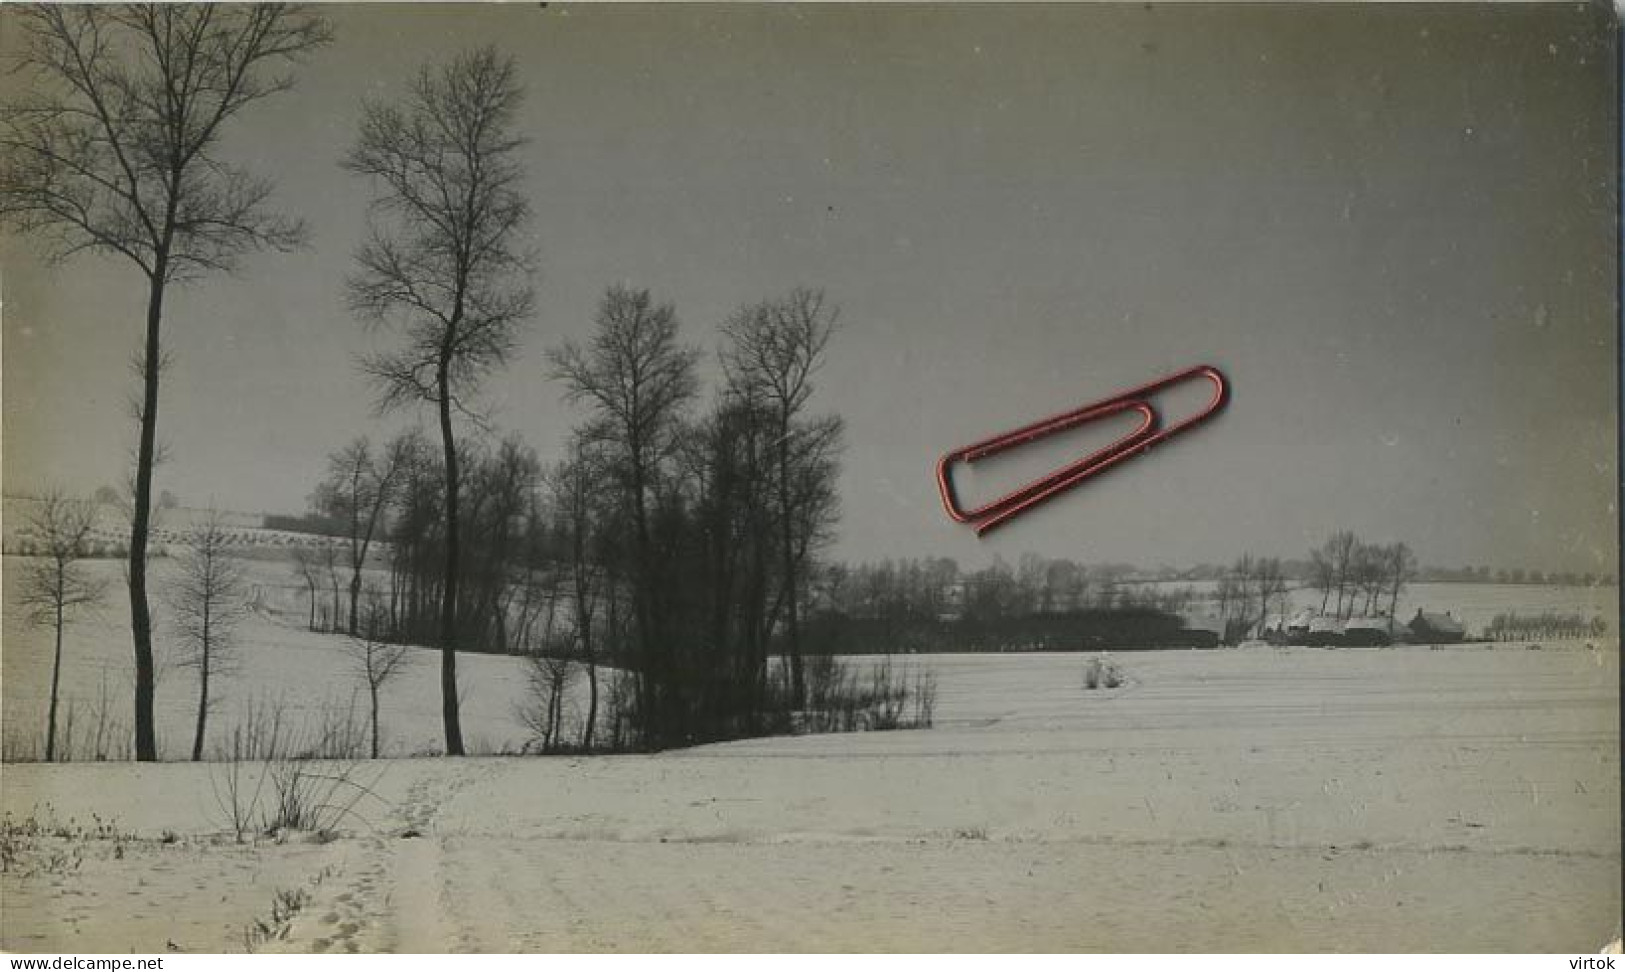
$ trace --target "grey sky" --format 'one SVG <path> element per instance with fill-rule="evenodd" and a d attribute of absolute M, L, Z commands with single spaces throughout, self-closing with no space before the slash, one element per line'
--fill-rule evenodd
<path fill-rule="evenodd" d="M 1245 550 L 1296 556 L 1336 527 L 1409 540 L 1424 561 L 1611 571 L 1615 558 L 1614 85 L 1597 7 L 1331 7 L 591 8 L 332 8 L 337 41 L 300 73 L 299 89 L 243 117 L 228 150 L 280 180 L 279 202 L 311 222 L 311 252 L 251 257 L 239 279 L 217 279 L 172 297 L 165 329 L 174 354 L 159 421 L 172 455 L 157 479 L 188 503 L 298 511 L 327 453 L 360 432 L 382 433 L 351 360 L 374 341 L 344 311 L 341 284 L 362 226 L 365 186 L 337 169 L 364 96 L 391 97 L 420 62 L 491 41 L 521 59 L 540 308 L 518 360 L 487 387 L 494 420 L 554 458 L 575 415 L 545 376 L 544 349 L 587 332 L 597 298 L 612 281 L 645 286 L 676 305 L 691 342 L 713 348 L 714 326 L 733 306 L 803 284 L 824 288 L 843 313 L 817 399 L 849 423 L 840 557 L 1041 553 L 1154 564 L 1225 560 Z M 4 254 L 4 476 L 8 492 L 54 481 L 80 490 L 123 480 L 134 429 L 125 411 L 144 300 L 135 273 L 93 257 L 45 270 L 14 240 Z M 951 447 L 1200 361 L 1220 365 L 1235 381 L 1234 402 L 1216 422 L 1025 517 L 983 542 L 942 515 L 931 474 L 935 456 Z"/>

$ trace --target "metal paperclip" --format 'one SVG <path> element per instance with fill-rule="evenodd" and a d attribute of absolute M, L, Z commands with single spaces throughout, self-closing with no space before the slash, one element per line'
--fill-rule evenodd
<path fill-rule="evenodd" d="M 952 451 L 942 456 L 937 465 L 937 479 L 944 507 L 954 521 L 971 524 L 980 536 L 1027 510 L 1102 471 L 1204 421 L 1225 405 L 1229 387 L 1220 371 L 1202 364 L 1055 416 L 1026 425 Z M 1104 417 L 1135 410 L 1142 416 L 1138 427 L 1103 448 L 970 511 L 960 508 L 951 478 L 951 468 L 955 462 L 973 462 Z M 1213 398 L 1204 409 L 1172 425 L 1159 429 L 1159 414 L 1144 398 L 1195 376 L 1207 378 L 1214 386 Z"/>

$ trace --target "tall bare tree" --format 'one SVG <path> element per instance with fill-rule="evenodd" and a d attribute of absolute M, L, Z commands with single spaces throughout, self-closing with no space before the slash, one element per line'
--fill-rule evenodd
<path fill-rule="evenodd" d="M 199 697 L 192 755 L 194 762 L 202 759 L 208 713 L 213 702 L 210 692 L 211 677 L 227 674 L 234 663 L 234 628 L 248 614 L 247 583 L 241 563 L 229 555 L 227 525 L 219 514 L 211 511 L 205 520 L 192 530 L 186 550 L 179 561 L 179 574 L 167 596 L 181 650 L 178 664 L 198 671 Z"/>
<path fill-rule="evenodd" d="M 37 559 L 32 559 L 23 567 L 20 600 L 29 620 L 36 625 L 52 625 L 55 639 L 47 723 L 45 761 L 55 761 L 57 720 L 63 651 L 63 631 L 75 613 L 99 600 L 106 587 L 101 580 L 91 577 L 83 561 L 88 555 L 88 540 L 94 525 L 96 504 L 68 497 L 54 490 L 46 494 L 30 514 L 24 530 L 32 542 Z"/>
<path fill-rule="evenodd" d="M 699 351 L 678 344 L 678 320 L 672 304 L 656 304 L 647 291 L 615 286 L 608 289 L 597 312 L 595 332 L 588 347 L 568 343 L 550 353 L 554 377 L 564 382 L 569 400 L 590 404 L 592 416 L 582 433 L 588 442 L 602 448 L 631 526 L 630 576 L 638 654 L 639 715 L 654 732 L 647 742 L 659 745 L 663 731 L 671 729 L 658 707 L 671 701 L 660 696 L 674 685 L 669 646 L 662 641 L 654 593 L 656 560 L 651 525 L 652 493 L 660 484 L 663 469 L 676 451 L 683 410 L 698 390 L 694 371 Z"/>
<path fill-rule="evenodd" d="M 800 592 L 805 544 L 797 535 L 798 523 L 806 522 L 805 511 L 797 507 L 796 453 L 807 446 L 800 440 L 810 436 L 820 439 L 818 451 L 825 454 L 831 429 L 826 425 L 821 430 L 808 425 L 805 414 L 814 389 L 813 381 L 838 318 L 838 311 L 827 304 L 822 292 L 799 287 L 786 296 L 741 308 L 722 325 L 729 343 L 722 353 L 730 388 L 744 400 L 759 405 L 772 420 L 777 504 L 776 514 L 787 653 L 790 660 L 792 692 L 799 705 L 806 697 L 800 634 Z"/>
<path fill-rule="evenodd" d="M 327 477 L 320 483 L 311 498 L 311 505 L 318 514 L 338 520 L 346 529 L 346 552 L 349 568 L 347 633 L 353 636 L 358 633 L 358 607 L 363 585 L 363 572 L 375 536 L 391 499 L 395 482 L 411 440 L 399 437 L 380 452 L 375 452 L 367 437 L 361 436 L 329 456 Z"/>
<path fill-rule="evenodd" d="M 350 306 L 365 322 L 399 331 L 405 346 L 369 359 L 365 369 L 380 387 L 382 408 L 429 404 L 437 411 L 445 465 L 445 574 L 441 597 L 442 703 L 447 755 L 464 754 L 455 674 L 459 562 L 458 461 L 453 414 L 475 415 L 468 400 L 484 375 L 504 364 L 515 350 L 518 328 L 532 313 L 529 256 L 519 248 L 520 233 L 530 214 L 516 153 L 524 142 L 511 133 L 521 94 L 512 60 L 489 47 L 458 55 L 445 65 L 420 69 L 401 104 L 366 103 L 358 138 L 342 165 L 369 180 L 377 191 L 370 210 L 368 237 L 356 255 L 357 268 L 348 283 Z"/>
<path fill-rule="evenodd" d="M 136 670 L 135 739 L 137 759 L 156 760 L 152 634 L 146 567 L 157 434 L 160 372 L 165 356 L 161 330 L 167 289 L 212 273 L 234 269 L 246 253 L 262 249 L 290 250 L 303 242 L 305 228 L 270 205 L 271 184 L 219 156 L 222 136 L 241 111 L 292 86 L 285 69 L 330 39 L 323 19 L 284 4 L 41 5 L 7 15 L 28 37 L 20 62 L 28 80 L 4 110 L 0 150 L 0 217 L 41 240 L 58 260 L 85 251 L 121 256 L 135 265 L 146 281 L 145 337 L 137 364 L 142 378 L 128 577 Z"/>

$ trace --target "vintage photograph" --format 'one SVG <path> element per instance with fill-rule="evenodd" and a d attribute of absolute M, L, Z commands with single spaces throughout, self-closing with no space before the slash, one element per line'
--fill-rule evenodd
<path fill-rule="evenodd" d="M 1619 62 L 1612 11 L 1585 4 L 202 4 L 7 4 L 0 13 L 0 294 L 3 299 L 3 554 L 0 575 L 0 950 L 37 953 L 710 952 L 1601 952 L 1621 938 L 1619 579 Z"/>

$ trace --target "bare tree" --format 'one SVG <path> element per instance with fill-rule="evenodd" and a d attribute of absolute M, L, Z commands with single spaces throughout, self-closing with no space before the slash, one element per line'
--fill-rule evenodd
<path fill-rule="evenodd" d="M 566 708 L 566 697 L 577 670 L 569 655 L 547 650 L 545 646 L 543 651 L 526 657 L 528 696 L 515 712 L 519 718 L 532 733 L 544 754 L 556 752 L 563 741 L 563 725 Z"/>
<path fill-rule="evenodd" d="M 228 554 L 228 535 L 223 518 L 212 510 L 202 524 L 193 529 L 186 551 L 179 560 L 179 574 L 167 596 L 182 654 L 176 664 L 198 671 L 199 697 L 192 760 L 202 760 L 207 715 L 213 702 L 210 693 L 210 677 L 227 674 L 234 663 L 234 628 L 248 613 L 247 587 L 242 565 Z"/>
<path fill-rule="evenodd" d="M 572 631 L 576 652 L 584 665 L 588 681 L 589 696 L 581 742 L 583 750 L 591 751 L 599 707 L 598 648 L 595 623 L 605 579 L 593 560 L 596 490 L 595 458 L 587 445 L 578 438 L 572 441 L 570 458 L 556 466 L 547 481 L 569 572 L 567 586 L 570 599 Z"/>
<path fill-rule="evenodd" d="M 1398 600 L 1405 587 L 1416 576 L 1417 566 L 1415 555 L 1405 543 L 1397 542 L 1383 548 L 1383 564 L 1389 602 L 1388 616 L 1392 619 L 1396 618 Z"/>
<path fill-rule="evenodd" d="M 508 650 L 512 600 L 527 585 L 520 583 L 527 565 L 523 561 L 523 538 L 519 533 L 542 474 L 537 456 L 515 433 L 503 439 L 494 450 L 470 450 L 463 463 L 464 494 L 459 505 L 464 527 L 464 549 L 479 552 L 462 566 L 459 640 L 464 646 L 479 645 L 489 650 Z"/>
<path fill-rule="evenodd" d="M 1233 633 L 1238 640 L 1250 637 L 1252 629 L 1254 612 L 1257 608 L 1260 599 L 1258 586 L 1259 560 L 1249 553 L 1245 553 L 1232 567 L 1220 586 L 1222 616 L 1227 618 L 1225 635 L 1228 639 Z"/>
<path fill-rule="evenodd" d="M 513 62 L 489 47 L 460 55 L 439 68 L 424 67 L 414 79 L 403 105 L 366 104 L 358 139 L 342 164 L 378 188 L 370 210 L 368 237 L 356 255 L 357 269 L 348 282 L 350 306 L 365 322 L 398 330 L 405 338 L 404 348 L 368 359 L 365 370 L 378 384 L 384 409 L 429 403 L 438 413 L 445 467 L 445 574 L 441 599 L 442 706 L 448 756 L 464 754 L 458 706 L 455 651 L 459 562 L 458 471 L 453 413 L 476 417 L 467 402 L 482 377 L 512 356 L 519 326 L 532 314 L 529 258 L 517 248 L 519 233 L 530 215 L 515 154 L 523 141 L 510 133 L 521 95 Z"/>
<path fill-rule="evenodd" d="M 367 685 L 370 707 L 370 757 L 376 760 L 380 756 L 379 700 L 382 689 L 405 665 L 408 650 L 407 646 L 385 641 L 388 624 L 388 613 L 376 591 L 371 591 L 368 596 L 366 608 L 359 628 L 351 633 L 349 652 L 354 669 Z"/>
<path fill-rule="evenodd" d="M 308 596 L 308 615 L 307 628 L 311 631 L 317 630 L 317 590 L 320 573 L 316 552 L 306 545 L 294 546 L 292 553 L 294 572 L 305 582 Z"/>
<path fill-rule="evenodd" d="M 339 550 L 335 544 L 324 539 L 318 553 L 319 575 L 326 578 L 330 594 L 326 616 L 325 630 L 329 632 L 339 631 L 341 606 L 340 597 Z"/>
<path fill-rule="evenodd" d="M 1270 614 L 1274 612 L 1279 616 L 1284 627 L 1286 613 L 1290 600 L 1286 573 L 1279 558 L 1259 558 L 1256 562 L 1256 584 L 1259 601 L 1260 627 L 1267 626 Z"/>
<path fill-rule="evenodd" d="M 336 519 L 345 525 L 349 569 L 347 634 L 357 635 L 359 601 L 363 583 L 363 572 L 373 540 L 391 499 L 395 481 L 411 443 L 408 438 L 398 438 L 380 453 L 375 453 L 368 438 L 363 435 L 329 456 L 327 477 L 318 485 L 311 498 L 311 505 L 318 514 Z"/>
<path fill-rule="evenodd" d="M 741 308 L 722 327 L 729 342 L 722 355 L 731 390 L 746 400 L 761 406 L 773 422 L 777 503 L 776 516 L 780 550 L 787 654 L 790 660 L 792 693 L 798 705 L 805 701 L 806 691 L 800 639 L 800 591 L 805 544 L 796 537 L 798 523 L 806 518 L 794 503 L 796 475 L 792 468 L 792 456 L 800 444 L 794 440 L 805 431 L 803 418 L 814 388 L 812 380 L 822 363 L 824 352 L 835 327 L 839 311 L 826 305 L 821 292 L 798 287 L 785 297 Z"/>
<path fill-rule="evenodd" d="M 1325 549 L 1315 549 L 1310 552 L 1310 587 L 1322 593 L 1322 600 L 1319 613 L 1325 614 L 1331 592 L 1337 587 L 1336 570 Z"/>
<path fill-rule="evenodd" d="M 135 265 L 146 281 L 145 337 L 137 365 L 142 378 L 128 575 L 136 671 L 135 728 L 137 759 L 156 760 L 153 650 L 146 567 L 157 435 L 160 372 L 165 356 L 161 330 L 167 287 L 235 268 L 245 254 L 261 249 L 290 250 L 304 242 L 304 227 L 270 206 L 271 184 L 220 157 L 218 148 L 229 123 L 244 109 L 292 86 L 285 69 L 330 39 L 324 20 L 284 4 L 39 5 L 8 14 L 29 38 L 19 62 L 28 79 L 4 108 L 0 153 L 0 218 L 42 240 L 51 256 L 61 260 L 83 251 L 120 255 Z"/>
<path fill-rule="evenodd" d="M 654 599 L 656 561 L 651 526 L 651 498 L 662 477 L 662 469 L 676 451 L 683 409 L 696 393 L 695 366 L 699 353 L 678 343 L 678 320 L 672 304 L 655 304 L 648 291 L 614 286 L 607 291 L 597 313 L 596 330 L 588 348 L 570 342 L 550 353 L 554 376 L 565 384 L 569 400 L 589 403 L 594 414 L 583 433 L 588 442 L 603 447 L 631 526 L 630 576 L 638 653 L 639 714 L 652 737 L 645 741 L 660 744 L 663 732 L 674 729 L 656 704 L 674 702 L 661 694 L 673 687 L 671 648 L 661 637 L 661 620 Z"/>
<path fill-rule="evenodd" d="M 797 590 L 814 567 L 814 555 L 832 543 L 840 514 L 838 483 L 841 453 L 844 449 L 844 421 L 837 415 L 825 415 L 804 420 L 793 425 L 786 469 L 791 478 L 786 496 L 792 516 L 788 535 L 792 545 L 789 560 L 795 585 L 786 585 L 785 594 Z"/>
<path fill-rule="evenodd" d="M 401 438 L 410 445 L 403 453 L 403 463 L 387 528 L 390 545 L 392 639 L 417 643 L 432 643 L 439 635 L 437 611 L 444 560 L 443 544 L 444 472 L 438 453 L 416 429 Z"/>
<path fill-rule="evenodd" d="M 96 507 L 93 503 L 67 497 L 53 489 L 39 500 L 24 529 L 37 555 L 22 568 L 20 602 L 31 624 L 53 626 L 55 639 L 47 727 L 45 761 L 54 761 L 56 753 L 57 721 L 63 650 L 63 631 L 76 612 L 95 603 L 103 595 L 106 583 L 90 576 L 83 561 L 87 554 L 87 541 L 93 527 Z"/>
<path fill-rule="evenodd" d="M 1354 580 L 1355 553 L 1360 543 L 1351 531 L 1343 530 L 1333 534 L 1322 547 L 1324 560 L 1330 565 L 1336 593 L 1336 617 L 1343 618 L 1349 616 L 1345 607 L 1345 594 L 1349 592 Z M 1352 603 L 1352 594 L 1349 599 Z"/>

